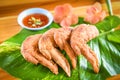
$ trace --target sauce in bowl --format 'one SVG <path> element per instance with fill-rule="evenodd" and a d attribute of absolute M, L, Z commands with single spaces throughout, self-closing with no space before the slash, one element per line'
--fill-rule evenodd
<path fill-rule="evenodd" d="M 43 14 L 37 13 L 33 13 L 35 14 L 31 14 L 27 16 L 23 19 L 23 24 L 28 27 L 31 28 L 38 28 L 46 25 L 47 23 L 48 25 L 48 21 L 49 21 L 47 16 Z"/>
<path fill-rule="evenodd" d="M 49 26 L 53 21 L 53 16 L 48 10 L 41 8 L 29 8 L 31 9 L 27 9 L 23 11 L 19 14 L 17 19 L 18 23 L 20 26 L 20 27 L 30 30 L 41 30 L 45 28 L 49 27 Z"/>

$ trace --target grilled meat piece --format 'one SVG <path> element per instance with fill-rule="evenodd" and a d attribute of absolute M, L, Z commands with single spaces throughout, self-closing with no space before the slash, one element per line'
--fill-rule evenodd
<path fill-rule="evenodd" d="M 70 40 L 72 49 L 73 49 L 76 54 L 76 55 L 80 55 L 80 54 L 84 55 L 85 58 L 92 64 L 94 71 L 94 72 L 98 73 L 99 72 L 98 61 L 96 54 L 95 55 L 94 51 L 91 50 L 93 49 L 89 48 L 89 46 L 87 44 L 88 41 L 94 38 L 99 35 L 99 33 L 96 27 L 92 25 L 91 25 L 81 24 L 83 25 L 79 25 L 74 29 L 73 30 L 71 34 L 71 39 Z"/>
<path fill-rule="evenodd" d="M 35 34 L 37 35 L 33 35 L 26 38 L 22 44 L 21 48 L 21 52 L 24 58 L 28 61 L 34 64 L 38 64 L 39 63 L 46 67 L 50 69 L 53 73 L 58 74 L 58 67 L 56 63 L 55 63 L 51 60 L 46 59 L 39 51 L 38 46 L 38 42 L 41 37 L 41 34 Z"/>
<path fill-rule="evenodd" d="M 61 28 L 57 29 L 54 33 L 54 39 L 58 47 L 60 47 L 61 50 L 65 50 L 71 61 L 72 65 L 73 68 L 77 68 L 76 67 L 77 62 L 75 54 L 69 43 L 70 39 L 70 36 L 72 29 L 68 27 L 66 28 Z"/>
<path fill-rule="evenodd" d="M 42 54 L 47 58 L 49 59 L 53 59 L 67 74 L 69 77 L 70 75 L 70 67 L 69 63 L 62 53 L 55 47 L 57 46 L 54 39 L 54 33 L 56 30 L 57 29 L 53 28 L 44 33 L 40 39 L 39 40 L 39 49 Z"/>

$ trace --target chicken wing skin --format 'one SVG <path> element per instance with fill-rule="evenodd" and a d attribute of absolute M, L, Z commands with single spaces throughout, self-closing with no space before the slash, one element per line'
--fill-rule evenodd
<path fill-rule="evenodd" d="M 58 74 L 58 67 L 56 63 L 55 63 L 51 60 L 46 59 L 39 51 L 38 46 L 38 42 L 41 36 L 41 34 L 36 34 L 38 35 L 33 35 L 26 38 L 23 43 L 21 48 L 21 52 L 24 58 L 28 61 L 34 64 L 38 64 L 39 63 L 46 67 L 50 69 L 53 73 Z"/>
<path fill-rule="evenodd" d="M 54 32 L 54 31 L 57 29 L 53 28 L 44 33 L 40 39 L 39 40 L 39 49 L 42 54 L 48 59 L 50 59 L 48 60 L 52 59 L 52 57 L 50 53 L 50 50 L 54 48 L 56 45 L 56 44 L 53 38 Z"/>
<path fill-rule="evenodd" d="M 76 64 L 77 62 L 75 54 L 69 43 L 70 39 L 70 36 L 72 29 L 68 27 L 69 28 L 61 28 L 57 29 L 54 33 L 54 39 L 56 43 L 58 46 L 58 48 L 59 46 L 61 50 L 65 50 L 70 59 L 72 63 L 72 67 L 75 68 L 76 68 Z"/>
<path fill-rule="evenodd" d="M 42 54 L 47 58 L 49 59 L 53 59 L 67 74 L 69 77 L 70 75 L 70 67 L 69 63 L 62 53 L 57 49 L 55 47 L 57 46 L 54 40 L 54 33 L 56 30 L 57 29 L 53 28 L 44 33 L 40 39 L 39 40 L 39 49 Z"/>
<path fill-rule="evenodd" d="M 85 56 L 88 61 L 92 64 L 94 71 L 94 72 L 98 73 L 99 71 L 98 64 L 98 60 L 96 54 L 92 50 L 87 44 L 88 41 L 94 38 L 99 35 L 99 33 L 96 27 L 92 25 L 89 25 L 83 24 L 78 26 L 72 31 L 71 36 L 70 43 L 71 41 L 71 46 L 76 54 L 76 55 L 80 55 L 81 54 Z"/>

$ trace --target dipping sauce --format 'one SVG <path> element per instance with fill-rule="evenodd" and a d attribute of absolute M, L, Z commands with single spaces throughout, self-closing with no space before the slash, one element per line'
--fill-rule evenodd
<path fill-rule="evenodd" d="M 27 16 L 23 19 L 23 24 L 28 27 L 33 28 L 38 28 L 43 26 L 47 24 L 48 22 L 49 21 L 47 16 L 43 14 L 35 13 L 36 14 L 31 14 Z"/>

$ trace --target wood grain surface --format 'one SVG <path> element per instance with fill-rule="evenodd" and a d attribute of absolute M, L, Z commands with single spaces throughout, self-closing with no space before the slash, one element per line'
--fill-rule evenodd
<path fill-rule="evenodd" d="M 18 33 L 21 29 L 22 28 L 18 25 L 17 20 L 17 15 L 22 11 L 29 8 L 36 7 L 44 8 L 51 11 L 51 13 L 54 13 L 54 11 L 52 11 L 56 5 L 58 5 L 66 3 L 70 3 L 74 8 L 74 13 L 80 16 L 84 17 L 85 15 L 86 8 L 87 8 L 91 5 L 97 1 L 101 2 L 103 7 L 103 9 L 107 11 L 106 4 L 105 5 L 105 0 L 21 0 L 23 1 L 17 0 L 0 0 L 0 28 L 0 43 L 1 43 L 12 36 Z M 115 15 L 120 16 L 120 0 L 112 0 L 113 11 Z M 4 71 L 5 70 L 0 69 L 0 80 L 18 80 Z M 120 75 L 116 75 L 116 76 L 106 79 L 108 80 L 120 80 Z"/>

